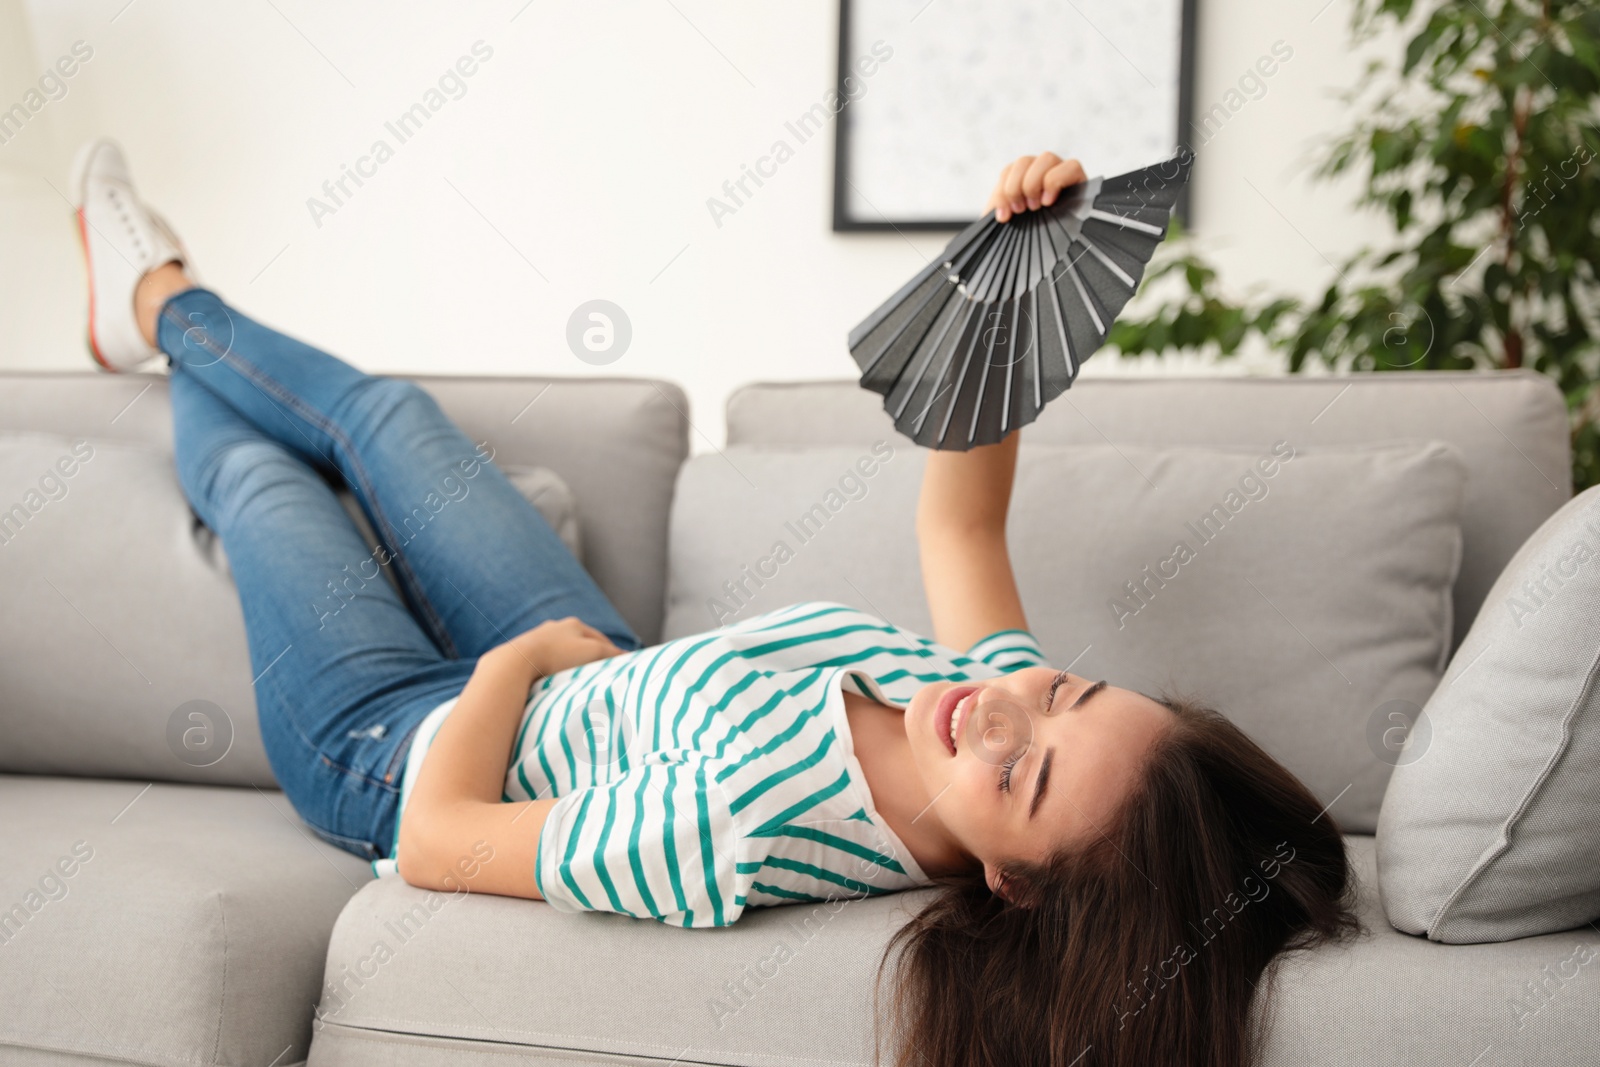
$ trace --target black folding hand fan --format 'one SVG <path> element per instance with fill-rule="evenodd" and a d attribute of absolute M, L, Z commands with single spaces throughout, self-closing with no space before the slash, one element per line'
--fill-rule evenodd
<path fill-rule="evenodd" d="M 954 237 L 942 253 L 851 332 L 848 345 L 862 372 L 862 387 L 881 393 L 898 429 L 926 448 L 961 450 L 1000 441 L 1011 431 L 1034 421 L 1044 405 L 1071 386 L 1083 362 L 1102 345 L 1114 320 L 1137 289 L 1147 263 L 1166 234 L 1171 209 L 1189 177 L 1193 154 L 1185 152 L 1163 163 L 1109 178 L 1097 177 L 1062 189 L 1053 205 L 997 222 L 992 211 Z"/>

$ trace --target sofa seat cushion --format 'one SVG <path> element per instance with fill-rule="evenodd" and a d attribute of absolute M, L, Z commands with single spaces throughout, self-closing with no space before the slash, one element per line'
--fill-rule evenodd
<path fill-rule="evenodd" d="M 334 931 L 309 1067 L 502 1065 L 512 1053 L 519 1064 L 684 1063 L 777 1067 L 799 1064 L 871 1064 L 871 979 L 889 936 L 935 889 L 860 900 L 757 909 L 726 930 L 682 930 L 605 913 L 560 914 L 546 904 L 479 895 L 432 894 L 383 878 L 353 898 Z M 1491 1045 L 1498 1063 L 1577 1063 L 1600 1041 L 1600 963 L 1579 964 L 1581 945 L 1600 952 L 1600 939 L 1590 930 L 1488 946 L 1445 946 L 1392 930 L 1378 905 L 1372 838 L 1346 838 L 1362 888 L 1358 911 L 1371 936 L 1284 961 L 1265 1066 L 1467 1064 Z"/>
<path fill-rule="evenodd" d="M 297 820 L 282 794 L 262 790 L 0 775 L 0 964 L 0 1060 L 7 1064 L 120 1062 L 175 1067 L 218 1064 L 286 1067 L 305 1059 L 329 935 L 342 906 L 372 877 L 366 864 L 321 842 Z"/>

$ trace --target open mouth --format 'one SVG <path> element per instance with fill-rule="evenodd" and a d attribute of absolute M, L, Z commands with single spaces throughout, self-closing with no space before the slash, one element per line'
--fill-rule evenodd
<path fill-rule="evenodd" d="M 966 715 L 974 704 L 979 686 L 954 686 L 941 695 L 934 718 L 934 726 L 942 741 L 953 757 L 958 751 L 956 740 Z"/>

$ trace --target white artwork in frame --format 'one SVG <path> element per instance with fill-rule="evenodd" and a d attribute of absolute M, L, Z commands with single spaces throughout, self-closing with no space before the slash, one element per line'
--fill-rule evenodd
<path fill-rule="evenodd" d="M 958 229 L 977 216 L 1005 162 L 1046 149 L 1081 159 L 1089 176 L 1118 174 L 1169 159 L 1183 142 L 1192 92 L 1194 0 L 1010 0 L 998 4 L 967 0 L 840 0 L 839 94 L 846 102 L 837 117 L 834 230 Z M 1187 224 L 1187 196 L 1177 204 L 1177 216 Z"/>

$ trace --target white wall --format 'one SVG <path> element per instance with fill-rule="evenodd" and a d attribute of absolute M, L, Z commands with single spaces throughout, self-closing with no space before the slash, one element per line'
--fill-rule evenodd
<path fill-rule="evenodd" d="M 837 235 L 829 231 L 833 132 L 812 139 L 736 214 L 715 225 L 705 200 L 767 149 L 786 121 L 818 101 L 834 79 L 837 7 L 833 0 L 755 4 L 693 0 L 617 0 L 565 5 L 519 1 L 395 5 L 281 0 L 221 5 L 190 0 L 0 0 L 0 107 L 6 107 L 79 39 L 95 54 L 0 156 L 0 367 L 84 368 L 81 270 L 64 193 L 66 164 L 80 139 L 108 132 L 124 143 L 144 193 L 184 235 L 201 278 L 246 312 L 374 371 L 653 376 L 674 379 L 689 391 L 698 452 L 722 442 L 722 402 L 744 381 L 849 376 L 855 369 L 844 343 L 848 330 L 942 246 L 947 236 Z M 1294 53 L 1202 146 L 1193 192 L 1197 231 L 1233 290 L 1262 281 L 1309 296 L 1320 293 L 1340 255 L 1382 232 L 1379 220 L 1352 216 L 1349 193 L 1306 180 L 1313 148 L 1348 119 L 1330 93 L 1357 78 L 1361 60 L 1348 49 L 1349 1 L 1201 0 L 1197 112 L 1208 110 L 1279 39 Z M 443 108 L 335 213 L 314 225 L 306 201 L 359 158 L 392 121 L 480 38 L 494 53 Z M 564 331 L 573 308 L 594 297 L 617 302 L 633 320 L 633 345 L 617 363 L 592 369 L 568 351 Z M 1194 370 L 1196 360 L 1147 365 L 1091 361 L 1085 374 Z"/>

